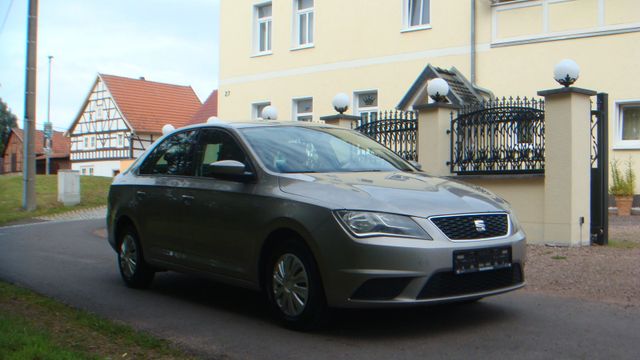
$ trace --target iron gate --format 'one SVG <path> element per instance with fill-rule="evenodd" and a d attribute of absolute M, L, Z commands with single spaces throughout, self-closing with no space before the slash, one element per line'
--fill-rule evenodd
<path fill-rule="evenodd" d="M 608 245 L 608 129 L 608 94 L 604 93 L 598 93 L 596 97 L 596 108 L 591 111 L 591 213 L 591 222 L 590 226 L 591 236 L 591 242 L 601 245 Z"/>
<path fill-rule="evenodd" d="M 392 110 L 390 111 L 379 112 L 377 116 L 373 117 L 363 117 L 359 122 L 355 130 L 360 132 L 388 148 L 406 160 L 418 161 L 417 150 L 417 131 L 418 117 L 417 112 Z"/>

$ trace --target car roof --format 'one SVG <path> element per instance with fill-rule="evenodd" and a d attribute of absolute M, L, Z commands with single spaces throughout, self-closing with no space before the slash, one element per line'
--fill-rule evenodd
<path fill-rule="evenodd" d="M 214 127 L 223 128 L 239 129 L 261 127 L 289 127 L 293 126 L 300 127 L 317 127 L 342 128 L 337 126 L 320 123 L 297 121 L 274 121 L 270 120 L 268 121 L 264 120 L 262 121 L 218 121 L 211 123 L 206 123 L 191 125 L 177 129 L 175 130 L 180 130 L 194 128 L 210 128 Z"/>

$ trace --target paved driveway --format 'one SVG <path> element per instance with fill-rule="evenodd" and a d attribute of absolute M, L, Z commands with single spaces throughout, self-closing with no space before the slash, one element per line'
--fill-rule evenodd
<path fill-rule="evenodd" d="M 544 358 L 635 359 L 640 352 L 640 310 L 518 292 L 487 299 L 476 304 L 379 311 L 339 311 L 332 327 L 319 333 L 297 333 L 283 329 L 273 322 L 259 294 L 219 284 L 205 279 L 172 273 L 160 273 L 151 289 L 142 291 L 125 288 L 121 282 L 115 264 L 115 255 L 104 238 L 96 235 L 96 231 L 104 226 L 103 220 L 80 221 L 34 224 L 0 229 L 0 278 L 20 284 L 73 305 L 129 324 L 175 342 L 207 358 L 290 359 L 361 359 L 508 358 L 535 359 Z"/>

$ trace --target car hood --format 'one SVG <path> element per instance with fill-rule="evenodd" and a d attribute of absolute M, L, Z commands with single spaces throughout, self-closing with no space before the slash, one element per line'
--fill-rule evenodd
<path fill-rule="evenodd" d="M 505 211 L 509 204 L 485 189 L 446 178 L 433 177 L 422 173 L 388 172 L 363 172 L 359 173 L 286 174 L 279 178 L 280 188 L 283 192 L 315 200 L 319 203 L 327 204 L 334 209 L 356 209 L 396 213 L 422 217 L 442 214 Z"/>

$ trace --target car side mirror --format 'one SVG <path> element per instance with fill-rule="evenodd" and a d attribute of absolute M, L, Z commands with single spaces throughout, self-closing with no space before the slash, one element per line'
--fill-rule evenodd
<path fill-rule="evenodd" d="M 411 160 L 408 162 L 414 167 L 419 170 L 422 170 L 422 165 L 419 163 L 415 161 Z"/>
<path fill-rule="evenodd" d="M 202 175 L 206 177 L 212 177 L 227 180 L 242 182 L 246 182 L 255 179 L 255 175 L 251 172 L 247 172 L 247 166 L 241 162 L 233 160 L 223 160 L 204 165 L 202 171 Z"/>
<path fill-rule="evenodd" d="M 208 173 L 212 175 L 243 175 L 246 167 L 245 164 L 235 160 L 223 160 L 221 161 L 214 162 L 208 165 Z"/>

